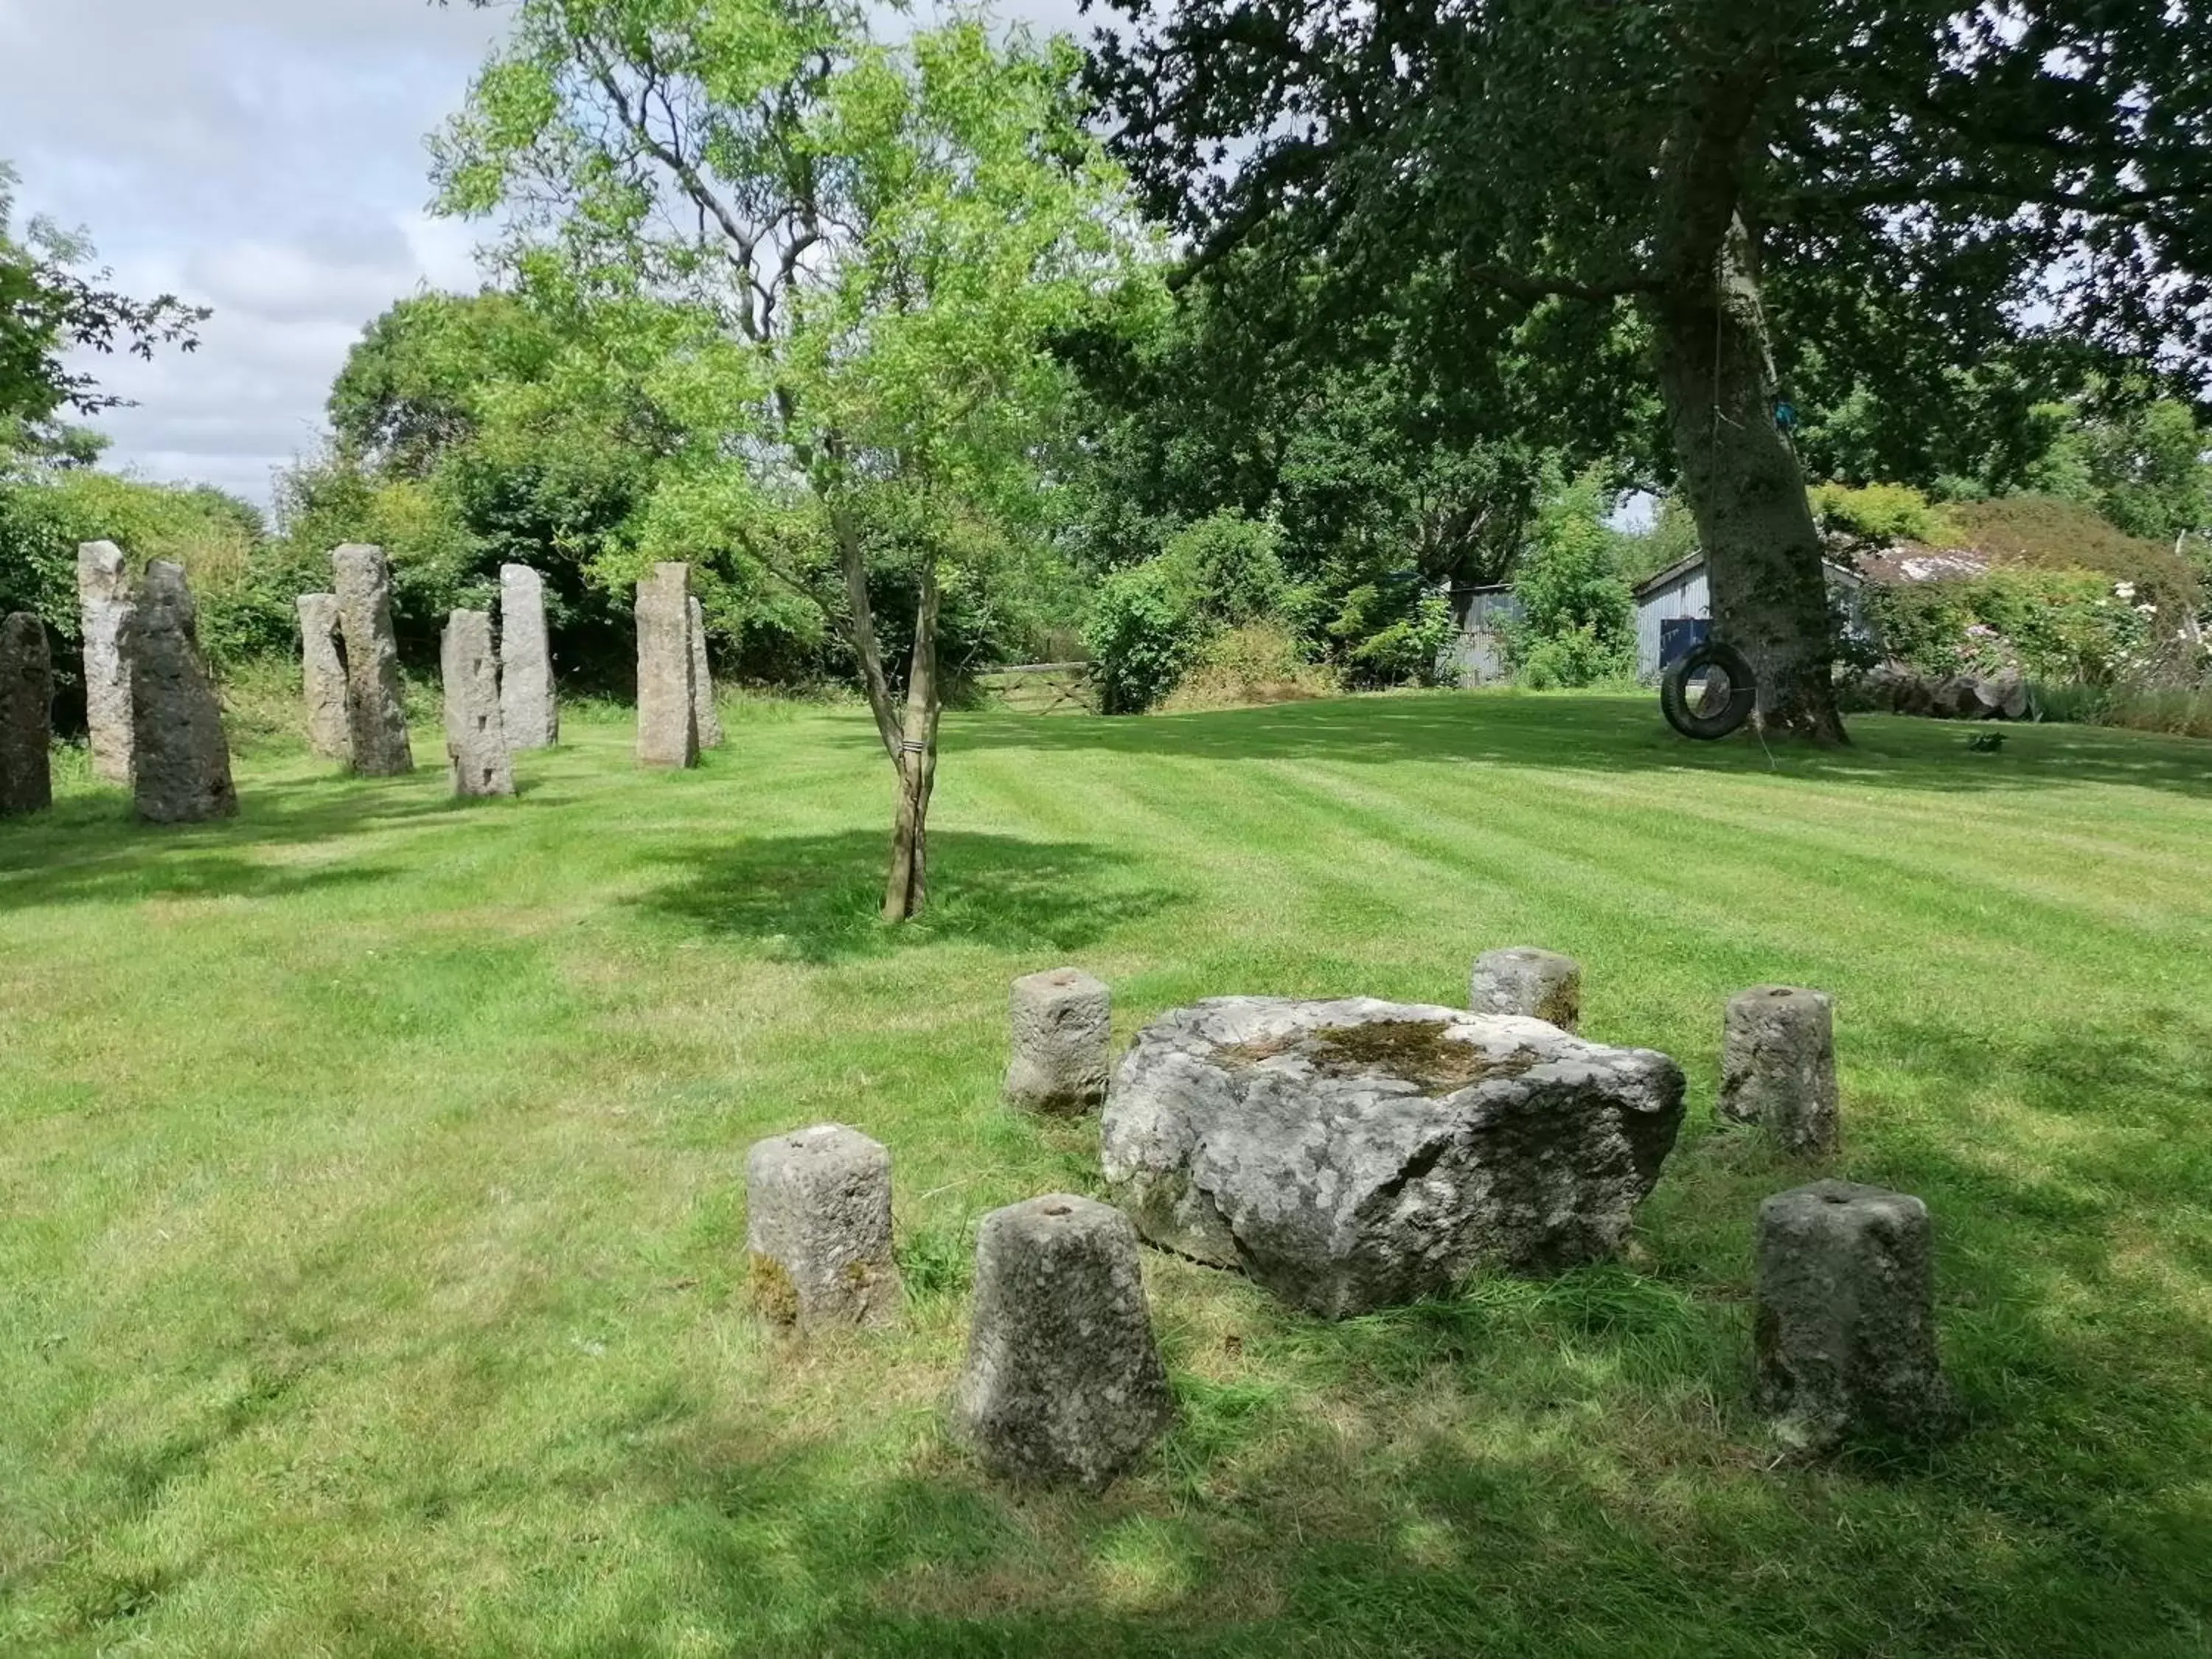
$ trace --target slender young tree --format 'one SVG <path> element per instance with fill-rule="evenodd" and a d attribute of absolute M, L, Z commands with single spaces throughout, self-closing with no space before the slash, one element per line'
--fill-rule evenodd
<path fill-rule="evenodd" d="M 920 31 L 896 46 L 871 40 L 861 6 L 808 0 L 520 0 L 506 36 L 435 147 L 444 204 L 453 212 L 503 216 L 520 283 L 593 322 L 607 350 L 648 369 L 648 386 L 686 443 L 674 483 L 772 538 L 800 501 L 834 545 L 842 570 L 849 641 L 899 793 L 884 917 L 913 916 L 927 898 L 927 820 L 935 775 L 940 690 L 936 636 L 942 586 L 964 521 L 990 519 L 1031 483 L 1039 430 L 1066 376 L 1046 348 L 1052 337 L 1156 288 L 1142 229 L 1072 93 L 1081 57 L 1070 44 L 1012 33 L 1001 46 L 973 18 Z M 919 556 L 912 650 L 901 696 L 885 664 L 870 599 L 870 552 L 890 537 Z"/>
<path fill-rule="evenodd" d="M 2212 32 L 2203 0 L 1109 0 L 1133 27 L 1098 36 L 1093 76 L 1120 125 L 1115 139 L 1160 212 L 1175 212 L 1196 241 L 1198 266 L 1261 232 L 1324 248 L 1376 295 L 1439 270 L 1470 353 L 1534 307 L 1559 301 L 1641 308 L 1682 482 L 1708 556 L 1717 626 L 1755 665 L 1765 723 L 1839 741 L 1820 540 L 1807 503 L 1771 330 L 1773 287 L 1830 295 L 1839 313 L 1869 294 L 1926 331 L 1908 348 L 1962 356 L 2031 317 L 2141 351 L 2203 342 L 2212 246 Z"/>

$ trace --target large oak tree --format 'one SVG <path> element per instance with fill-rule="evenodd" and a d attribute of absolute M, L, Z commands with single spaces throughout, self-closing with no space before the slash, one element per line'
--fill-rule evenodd
<path fill-rule="evenodd" d="M 1800 295 L 1799 314 L 1905 319 L 1893 349 L 1954 362 L 2009 333 L 2036 327 L 2152 356 L 2203 343 L 2212 240 L 2212 27 L 2196 0 L 1109 0 L 1130 22 L 1099 36 L 1092 74 L 1119 123 L 1115 138 L 1161 212 L 1173 212 L 1194 240 L 1194 269 L 1255 240 L 1321 250 L 1353 276 L 1337 289 L 1342 304 L 1440 276 L 1469 352 L 1542 304 L 1634 305 L 1644 321 L 1681 480 L 1709 556 L 1717 629 L 1752 658 L 1767 725 L 1839 739 L 1820 544 L 1788 424 L 1769 301 L 1778 286 Z"/>

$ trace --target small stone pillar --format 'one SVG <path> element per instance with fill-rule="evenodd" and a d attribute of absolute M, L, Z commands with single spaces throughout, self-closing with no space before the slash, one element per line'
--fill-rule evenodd
<path fill-rule="evenodd" d="M 15 611 L 0 622 L 0 817 L 42 811 L 52 805 L 51 757 L 53 685 L 50 649 L 43 623 L 34 613 Z"/>
<path fill-rule="evenodd" d="M 855 1130 L 832 1123 L 754 1143 L 747 1156 L 747 1242 L 753 1299 L 764 1315 L 779 1324 L 806 1329 L 884 1326 L 896 1322 L 902 1303 L 902 1283 L 892 1255 L 891 1159 L 886 1147 Z"/>
<path fill-rule="evenodd" d="M 414 763 L 402 696 L 397 646 L 392 621 L 390 572 L 383 550 L 374 545 L 349 544 L 335 549 L 331 556 L 341 614 L 348 681 L 348 703 L 352 769 L 362 775 L 398 775 L 412 771 Z"/>
<path fill-rule="evenodd" d="M 195 607 L 182 567 L 157 560 L 146 568 L 125 635 L 132 690 L 134 726 L 133 769 L 134 809 L 138 817 L 154 823 L 199 823 L 235 815 L 237 800 L 218 699 L 198 651 Z"/>
<path fill-rule="evenodd" d="M 1756 1240 L 1755 1403 L 1787 1443 L 1804 1449 L 1825 1449 L 1862 1429 L 1920 1436 L 1944 1428 L 1950 1413 L 1950 1393 L 1940 1370 L 1934 1331 L 1931 1228 L 1928 1209 L 1918 1198 L 1863 1184 L 1827 1179 L 1769 1197 L 1759 1206 Z"/>
<path fill-rule="evenodd" d="M 303 697 L 307 738 L 312 752 L 331 759 L 349 763 L 351 757 L 345 657 L 339 641 L 340 606 L 335 593 L 306 593 L 297 597 L 296 605 L 301 626 Z"/>
<path fill-rule="evenodd" d="M 1528 1016 L 1540 1019 L 1570 1033 L 1578 1033 L 1581 991 L 1580 963 L 1569 957 L 1533 947 L 1522 946 L 1488 951 L 1477 957 L 1471 975 L 1469 1007 L 1474 1012 Z"/>
<path fill-rule="evenodd" d="M 1790 1153 L 1811 1156 L 1832 1155 L 1840 1144 L 1838 1097 L 1832 1041 L 1832 999 L 1820 990 L 1762 985 L 1731 998 L 1725 1013 L 1718 1112 L 1724 1120 L 1759 1125 L 1777 1147 Z"/>
<path fill-rule="evenodd" d="M 951 1431 L 997 1475 L 1030 1482 L 1070 1481 L 1101 1488 L 1136 1461 L 1174 1419 L 1174 1403 L 1151 1326 L 1134 1229 L 1120 1210 L 1084 1197 L 1057 1194 L 1000 1209 L 984 1218 L 980 1231 L 970 1343 L 951 1406 Z"/>
<path fill-rule="evenodd" d="M 1079 1114 L 1100 1107 L 1105 1099 L 1110 1074 L 1111 999 L 1108 986 L 1076 968 L 1064 968 L 1015 979 L 1011 992 L 1012 1058 L 1004 1088 L 1006 1102 L 1020 1109 L 1054 1114 Z"/>
<path fill-rule="evenodd" d="M 452 793 L 461 797 L 513 796 L 516 790 L 501 717 L 498 661 L 493 649 L 490 617 L 488 612 L 457 609 L 451 612 L 441 638 L 441 659 L 446 739 Z"/>
<path fill-rule="evenodd" d="M 638 660 L 637 689 L 637 760 L 642 766 L 689 768 L 697 764 L 699 750 L 688 585 L 689 566 L 681 562 L 662 562 L 638 586 L 635 605 Z"/>
<path fill-rule="evenodd" d="M 703 608 L 695 595 L 688 599 L 689 631 L 694 692 L 694 711 L 698 744 L 702 750 L 720 747 L 726 739 L 715 702 L 715 693 L 708 653 Z"/>
<path fill-rule="evenodd" d="M 77 574 L 89 749 L 94 773 L 109 781 L 127 785 L 131 781 L 133 721 L 128 662 L 123 649 L 123 631 L 132 605 L 125 554 L 112 543 L 102 541 L 79 544 Z"/>
<path fill-rule="evenodd" d="M 557 744 L 559 727 L 558 702 L 552 674 L 543 577 L 531 567 L 504 563 L 500 569 L 500 708 L 509 749 L 516 751 L 551 747 Z"/>

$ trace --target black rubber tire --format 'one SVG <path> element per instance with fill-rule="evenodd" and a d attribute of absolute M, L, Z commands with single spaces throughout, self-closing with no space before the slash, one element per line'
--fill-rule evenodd
<path fill-rule="evenodd" d="M 1751 665 L 1739 651 L 1724 642 L 1708 639 L 1694 647 L 1665 672 L 1661 681 L 1661 705 L 1667 721 L 1678 733 L 1696 740 L 1717 740 L 1735 732 L 1750 717 L 1756 705 L 1756 686 Z M 1703 670 L 1717 668 L 1728 676 L 1731 692 L 1726 703 L 1717 710 L 1702 711 L 1691 708 L 1689 680 Z"/>

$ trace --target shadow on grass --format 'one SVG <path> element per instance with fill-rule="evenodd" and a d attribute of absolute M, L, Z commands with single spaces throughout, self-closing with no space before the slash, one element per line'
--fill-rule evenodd
<path fill-rule="evenodd" d="M 1863 715 L 1850 721 L 1853 744 L 1832 751 L 1792 741 L 1763 744 L 1753 732 L 1711 744 L 1680 738 L 1665 726 L 1656 701 L 1610 694 L 1538 696 L 1477 692 L 1341 699 L 1215 712 L 1121 717 L 1028 717 L 994 711 L 947 719 L 946 750 L 1004 749 L 1189 757 L 1221 760 L 1302 759 L 1373 763 L 1444 760 L 1595 772 L 1640 769 L 1781 775 L 1819 781 L 1927 789 L 2033 790 L 2070 783 L 2127 784 L 2212 797 L 2212 743 L 2093 727 L 2050 725 L 2005 726 L 2005 747 L 1995 755 L 1969 751 L 1966 739 L 1982 728 L 1947 722 Z"/>
<path fill-rule="evenodd" d="M 646 907 L 709 933 L 755 941 L 776 958 L 820 964 L 937 942 L 969 942 L 1002 950 L 1074 951 L 1183 900 L 1181 893 L 1144 879 L 1131 859 L 1098 847 L 962 831 L 933 831 L 929 840 L 931 900 L 923 917 L 894 927 L 880 921 L 879 912 L 889 856 L 887 835 L 853 832 L 770 837 L 691 848 L 666 859 L 681 874 L 641 901 Z"/>
<path fill-rule="evenodd" d="M 0 824 L 0 912 L 48 905 L 164 897 L 271 897 L 381 880 L 397 872 L 386 866 L 361 862 L 296 868 L 255 858 L 254 854 L 325 842 L 360 833 L 459 822 L 471 813 L 507 810 L 504 803 L 471 802 L 426 793 L 419 777 L 409 780 L 307 779 L 242 791 L 238 817 L 199 825 L 155 825 L 135 821 L 124 795 L 107 792 L 67 796 L 49 813 Z"/>

